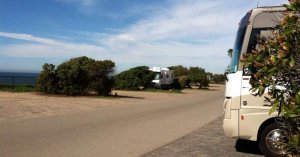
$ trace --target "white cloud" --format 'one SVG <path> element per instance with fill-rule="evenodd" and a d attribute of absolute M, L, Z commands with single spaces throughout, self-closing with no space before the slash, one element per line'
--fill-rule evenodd
<path fill-rule="evenodd" d="M 240 12 L 236 10 L 225 10 L 224 7 L 225 2 L 205 1 L 195 2 L 185 2 L 172 7 L 164 11 L 158 11 L 157 15 L 151 17 L 140 21 L 128 28 L 124 29 L 122 33 L 110 36 L 106 42 L 115 52 L 123 52 L 127 55 L 117 61 L 124 63 L 137 62 L 148 65 L 152 65 L 167 66 L 181 64 L 188 66 L 202 66 L 210 71 L 219 72 L 223 72 L 229 61 L 226 53 L 227 49 L 232 47 L 238 21 L 241 16 Z M 218 62 L 213 60 L 218 58 Z"/>
<path fill-rule="evenodd" d="M 98 55 L 102 55 L 105 51 L 101 46 L 79 43 L 81 44 L 59 41 L 51 39 L 36 37 L 29 34 L 8 33 L 4 32 L 0 32 L 0 37 L 3 37 L 16 39 L 21 40 L 28 41 L 31 43 L 13 44 L 4 46 L 0 46 L 0 53 L 3 55 L 19 57 L 39 57 L 43 58 L 48 57 L 72 57 L 80 55 L 93 56 Z"/>
<path fill-rule="evenodd" d="M 107 44 L 114 48 L 114 51 L 127 53 L 119 62 L 136 62 L 148 65 L 157 65 L 164 66 L 182 64 L 186 66 L 201 66 L 209 71 L 222 73 L 230 61 L 226 53 L 229 48 L 232 48 L 235 34 L 240 19 L 248 11 L 257 5 L 255 1 L 248 2 L 232 0 L 222 0 L 218 1 L 202 0 L 188 0 L 184 1 L 178 1 L 176 5 L 157 11 L 156 14 L 143 20 L 139 21 L 128 28 L 124 29 L 123 32 L 112 36 L 108 38 Z M 275 5 L 279 5 L 285 2 L 280 0 L 274 1 L 265 0 L 260 4 Z"/>
<path fill-rule="evenodd" d="M 256 6 L 256 1 L 247 2 L 234 0 L 222 0 L 218 1 L 204 0 L 188 0 L 184 1 L 178 1 L 174 3 L 166 8 L 158 8 L 154 11 L 152 16 L 143 19 L 134 23 L 128 27 L 120 30 L 122 32 L 108 33 L 110 32 L 83 33 L 94 41 L 98 41 L 99 45 L 95 44 L 77 43 L 64 42 L 55 40 L 37 37 L 27 34 L 8 33 L 0 32 L 0 36 L 28 41 L 32 43 L 15 44 L 0 46 L 0 53 L 11 56 L 34 57 L 71 57 L 84 55 L 98 59 L 111 59 L 119 65 L 131 65 L 168 66 L 181 64 L 185 66 L 200 66 L 204 68 L 208 71 L 222 73 L 229 62 L 226 51 L 233 46 L 235 33 L 240 19 L 248 10 Z M 61 0 L 61 1 L 77 3 L 83 5 L 89 5 L 96 2 L 92 0 Z M 284 0 L 271 1 L 265 0 L 260 4 L 281 4 Z M 125 67 L 119 67 L 120 70 L 125 70 Z"/>
<path fill-rule="evenodd" d="M 50 45 L 61 45 L 61 43 L 54 40 L 44 38 L 36 37 L 33 36 L 29 34 L 12 33 L 2 32 L 0 32 L 0 36 L 3 37 L 11 38 L 15 39 L 28 41 L 40 43 Z"/>

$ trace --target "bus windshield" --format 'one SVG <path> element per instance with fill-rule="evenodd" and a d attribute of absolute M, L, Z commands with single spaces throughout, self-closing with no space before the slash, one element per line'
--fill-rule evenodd
<path fill-rule="evenodd" d="M 237 33 L 234 46 L 233 49 L 233 53 L 231 58 L 231 62 L 229 67 L 229 71 L 230 73 L 234 73 L 237 72 L 239 63 L 240 56 L 244 40 L 244 38 L 247 26 L 251 13 L 252 12 L 248 12 L 242 20 L 241 20 L 239 28 L 237 32 Z"/>
<path fill-rule="evenodd" d="M 160 80 L 161 78 L 161 73 L 159 72 L 155 72 L 154 80 Z"/>
<path fill-rule="evenodd" d="M 237 72 L 238 68 L 239 61 L 242 47 L 244 35 L 245 33 L 246 27 L 238 30 L 236 40 L 234 45 L 233 52 L 230 65 L 229 70 L 230 73 L 234 73 Z"/>

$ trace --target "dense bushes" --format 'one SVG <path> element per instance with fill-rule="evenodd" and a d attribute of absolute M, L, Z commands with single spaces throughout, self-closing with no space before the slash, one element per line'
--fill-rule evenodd
<path fill-rule="evenodd" d="M 200 88 L 207 88 L 209 86 L 209 82 L 207 78 L 207 75 L 204 69 L 197 67 L 190 67 L 189 72 L 188 79 L 190 80 L 191 84 L 196 85 Z"/>
<path fill-rule="evenodd" d="M 222 74 L 214 74 L 212 78 L 212 81 L 214 81 L 214 83 L 224 83 L 226 78 L 226 76 Z"/>
<path fill-rule="evenodd" d="M 140 66 L 138 67 L 132 68 L 126 71 L 122 72 L 114 77 L 115 84 L 114 87 L 115 89 L 130 90 L 137 90 L 142 86 L 144 87 L 153 80 L 154 76 L 154 73 L 148 69 L 150 68 L 146 66 Z"/>
<path fill-rule="evenodd" d="M 90 94 L 107 95 L 110 93 L 112 88 L 123 90 L 137 90 L 148 85 L 154 79 L 154 72 L 150 71 L 148 66 L 140 66 L 124 71 L 117 75 L 113 76 L 115 63 L 109 60 L 99 61 L 83 56 L 83 57 L 74 58 L 59 65 L 57 67 L 52 64 L 44 64 L 41 72 L 37 80 L 36 87 L 36 91 L 52 94 L 75 95 L 86 95 Z M 198 85 L 199 88 L 208 87 L 208 83 L 207 74 L 204 69 L 197 67 L 193 67 L 187 68 L 180 65 L 171 67 L 170 69 L 174 70 L 175 76 L 174 82 L 171 86 L 175 89 L 182 89 L 186 87 L 191 87 L 191 85 Z"/>
<path fill-rule="evenodd" d="M 181 65 L 176 65 L 178 66 L 173 66 L 169 67 L 170 70 L 174 70 L 174 72 L 176 79 L 180 86 L 180 88 L 191 87 L 191 85 L 195 85 L 199 87 L 200 88 L 207 88 L 209 85 L 209 81 L 207 75 L 207 74 L 203 68 L 197 67 L 192 67 L 188 68 L 184 67 Z"/>
<path fill-rule="evenodd" d="M 61 64 L 55 70 L 55 66 L 51 64 L 45 64 L 42 71 L 39 76 L 37 80 L 37 91 L 48 93 L 56 94 L 73 95 L 86 95 L 91 93 L 95 93 L 99 95 L 108 95 L 111 91 L 112 86 L 113 82 L 109 76 L 113 73 L 115 64 L 111 61 L 107 60 L 103 61 L 97 61 L 87 57 L 77 57 L 79 58 L 74 58 Z"/>

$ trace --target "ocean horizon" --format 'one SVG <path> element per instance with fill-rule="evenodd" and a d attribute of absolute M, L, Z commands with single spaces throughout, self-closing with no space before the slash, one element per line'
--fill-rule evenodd
<path fill-rule="evenodd" d="M 0 72 L 0 84 L 9 85 L 35 85 L 36 83 L 37 78 L 39 74 L 40 73 L 24 72 Z"/>

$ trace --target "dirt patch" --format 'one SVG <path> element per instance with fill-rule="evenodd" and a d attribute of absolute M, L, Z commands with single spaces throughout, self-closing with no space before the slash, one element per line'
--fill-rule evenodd
<path fill-rule="evenodd" d="M 167 93 L 142 92 L 122 91 L 113 91 L 112 94 L 117 94 L 117 97 L 75 97 L 55 96 L 43 95 L 36 93 L 20 93 L 0 92 L 0 120 L 5 120 L 21 118 L 26 118 L 42 116 L 47 115 L 53 115 L 71 112 L 85 111 L 101 107 L 109 106 L 114 105 L 133 105 L 143 103 L 157 103 L 161 101 L 171 100 L 178 97 L 183 98 L 188 97 L 188 95 L 196 94 L 199 92 L 208 92 L 201 90 L 193 89 L 191 90 L 184 90 L 183 94 Z M 214 85 L 213 90 L 219 90 L 224 88 L 224 85 Z"/>

